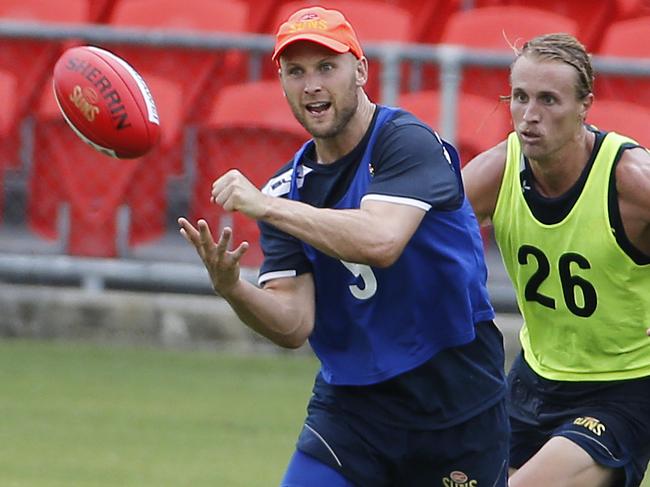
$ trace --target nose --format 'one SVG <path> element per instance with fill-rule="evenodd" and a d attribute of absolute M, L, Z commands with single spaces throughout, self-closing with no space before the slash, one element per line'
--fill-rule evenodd
<path fill-rule="evenodd" d="M 531 102 L 525 106 L 523 114 L 523 120 L 527 122 L 538 122 L 540 119 L 540 113 L 535 103 Z"/>
<path fill-rule="evenodd" d="M 317 93 L 321 91 L 322 87 L 321 80 L 317 74 L 311 73 L 305 76 L 305 82 L 303 90 L 307 94 Z"/>

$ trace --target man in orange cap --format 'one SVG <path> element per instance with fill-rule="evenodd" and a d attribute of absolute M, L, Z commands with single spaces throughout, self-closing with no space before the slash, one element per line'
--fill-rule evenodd
<path fill-rule="evenodd" d="M 216 244 L 204 219 L 195 226 L 180 218 L 181 234 L 194 245 L 209 272 L 215 290 L 227 300 L 245 324 L 282 347 L 297 348 L 308 340 L 321 363 L 310 400 L 307 418 L 281 485 L 285 487 L 355 487 L 506 486 L 509 431 L 506 412 L 503 342 L 487 295 L 485 267 L 477 222 L 464 195 L 457 151 L 409 112 L 372 103 L 364 91 L 369 65 L 352 27 L 340 12 L 314 7 L 299 10 L 279 27 L 273 58 L 278 64 L 281 83 L 294 115 L 313 137 L 260 191 L 237 170 L 228 171 L 213 183 L 211 199 L 228 211 L 238 211 L 259 222 L 265 259 L 260 271 L 259 288 L 240 278 L 239 260 L 249 247 L 246 241 L 229 251 L 232 229 L 224 228 Z"/>

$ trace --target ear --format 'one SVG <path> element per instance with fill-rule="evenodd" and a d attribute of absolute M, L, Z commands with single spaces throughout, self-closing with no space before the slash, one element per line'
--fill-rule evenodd
<path fill-rule="evenodd" d="M 587 95 L 581 101 L 581 105 L 579 114 L 579 118 L 584 122 L 586 120 L 588 112 L 592 105 L 594 100 L 594 96 L 592 92 Z"/>
<path fill-rule="evenodd" d="M 356 70 L 355 74 L 356 78 L 356 83 L 358 87 L 363 87 L 367 83 L 368 77 L 368 62 L 365 56 L 356 61 Z"/>

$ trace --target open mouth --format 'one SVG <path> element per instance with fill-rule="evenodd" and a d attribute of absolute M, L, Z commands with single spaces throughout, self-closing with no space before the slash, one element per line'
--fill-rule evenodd
<path fill-rule="evenodd" d="M 541 138 L 541 136 L 539 133 L 530 131 L 521 131 L 520 134 L 524 139 L 529 140 L 537 140 Z"/>
<path fill-rule="evenodd" d="M 312 103 L 308 103 L 306 106 L 307 111 L 308 111 L 313 114 L 318 114 L 323 112 L 329 109 L 331 105 L 331 103 L 327 102 L 316 102 Z"/>

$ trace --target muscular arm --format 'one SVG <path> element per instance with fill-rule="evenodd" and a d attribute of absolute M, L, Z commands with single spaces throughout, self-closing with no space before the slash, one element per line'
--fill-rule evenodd
<path fill-rule="evenodd" d="M 308 273 L 296 277 L 275 279 L 267 283 L 264 288 L 259 288 L 241 278 L 239 261 L 248 248 L 248 244 L 242 243 L 233 251 L 227 250 L 233 233 L 228 227 L 224 229 L 218 241 L 214 242 L 206 220 L 199 220 L 196 229 L 186 218 L 179 218 L 180 232 L 195 248 L 209 273 L 215 291 L 227 300 L 242 321 L 252 329 L 280 346 L 288 348 L 297 348 L 305 342 L 313 330 L 315 313 L 315 294 L 312 276 Z"/>
<path fill-rule="evenodd" d="M 267 210 L 262 219 L 333 257 L 342 260 L 379 267 L 386 267 L 395 262 L 414 233 L 425 214 L 424 210 L 410 206 L 376 201 L 364 201 L 359 209 L 342 210 L 317 208 L 298 202 L 277 198 L 272 198 Z"/>
<path fill-rule="evenodd" d="M 479 223 L 488 224 L 494 212 L 499 191 L 505 167 L 506 153 L 506 141 L 478 155 L 465 166 L 462 171 L 465 192 L 473 208 Z"/>
<path fill-rule="evenodd" d="M 644 149 L 631 149 L 624 152 L 617 166 L 616 173 L 616 180 L 621 216 L 626 235 L 632 244 L 640 251 L 646 255 L 650 256 L 650 154 Z"/>
<path fill-rule="evenodd" d="M 417 228 L 425 214 L 423 209 L 406 205 L 372 200 L 364 201 L 359 209 L 342 210 L 338 209 L 317 208 L 300 202 L 268 196 L 261 193 L 238 170 L 231 170 L 214 183 L 212 193 L 214 201 L 228 211 L 239 211 L 252 218 L 264 221 L 320 250 L 324 253 L 340 260 L 379 267 L 386 267 L 392 264 L 400 255 Z"/>

